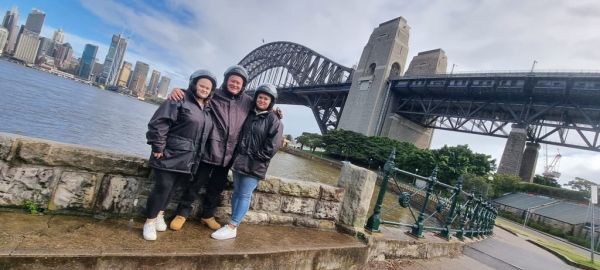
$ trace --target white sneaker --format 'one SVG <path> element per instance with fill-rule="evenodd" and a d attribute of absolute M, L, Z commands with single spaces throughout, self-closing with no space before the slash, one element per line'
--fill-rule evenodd
<path fill-rule="evenodd" d="M 231 229 L 229 225 L 225 225 L 216 231 L 211 234 L 211 237 L 218 240 L 223 240 L 228 239 L 235 238 L 237 234 L 237 227 Z"/>
<path fill-rule="evenodd" d="M 165 222 L 164 218 L 164 214 L 159 214 L 156 219 L 155 228 L 156 226 L 156 231 L 161 232 L 163 232 L 167 230 L 167 225 Z"/>
<path fill-rule="evenodd" d="M 148 222 L 144 224 L 143 229 L 143 236 L 145 240 L 153 241 L 157 239 L 156 226 L 156 222 Z"/>

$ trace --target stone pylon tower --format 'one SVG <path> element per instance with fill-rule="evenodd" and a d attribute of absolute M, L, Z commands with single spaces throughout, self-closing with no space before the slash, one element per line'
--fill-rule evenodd
<path fill-rule="evenodd" d="M 395 95 L 390 95 L 387 101 L 385 113 L 385 120 L 378 135 L 401 141 L 409 142 L 420 148 L 425 149 L 430 147 L 433 134 L 433 129 L 423 127 L 418 124 L 407 119 L 395 113 L 395 110 L 398 103 Z M 443 49 L 436 49 L 434 50 L 420 52 L 412 60 L 404 76 L 414 76 L 438 74 L 442 74 L 446 73 L 447 65 L 447 58 Z"/>
<path fill-rule="evenodd" d="M 404 70 L 408 52 L 408 44 L 410 28 L 404 18 L 399 17 L 392 20 L 382 23 L 373 31 L 367 44 L 364 48 L 358 66 L 353 75 L 352 83 L 338 127 L 340 129 L 355 131 L 368 136 L 379 135 L 381 125 L 385 119 L 384 110 L 389 97 L 388 76 L 393 75 L 399 76 Z"/>

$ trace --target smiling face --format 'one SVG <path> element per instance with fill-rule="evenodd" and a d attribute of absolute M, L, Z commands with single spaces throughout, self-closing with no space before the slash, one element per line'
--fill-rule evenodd
<path fill-rule="evenodd" d="M 233 95 L 235 95 L 239 94 L 243 86 L 243 78 L 240 76 L 235 74 L 231 74 L 227 79 L 227 88 L 229 92 Z"/>
<path fill-rule="evenodd" d="M 262 93 L 258 93 L 258 95 L 256 99 L 256 106 L 258 110 L 263 111 L 267 110 L 272 100 L 270 96 L 266 94 Z"/>
<path fill-rule="evenodd" d="M 202 79 L 197 80 L 195 87 L 196 87 L 196 96 L 202 99 L 207 99 L 211 92 L 212 88 L 212 82 L 208 79 L 204 78 L 200 78 Z"/>

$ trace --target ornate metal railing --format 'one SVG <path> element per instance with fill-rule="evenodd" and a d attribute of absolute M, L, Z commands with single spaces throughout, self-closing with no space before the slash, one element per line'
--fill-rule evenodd
<path fill-rule="evenodd" d="M 462 240 L 466 237 L 480 237 L 492 234 L 493 228 L 498 211 L 480 195 L 476 195 L 475 192 L 466 192 L 462 190 L 463 182 L 462 175 L 458 180 L 456 186 L 448 185 L 437 180 L 437 167 L 432 173 L 430 177 L 426 177 L 398 169 L 394 166 L 395 148 L 383 167 L 383 178 L 373 213 L 368 220 L 365 228 L 370 232 L 380 232 L 380 225 L 386 224 L 410 228 L 408 233 L 416 237 L 422 237 L 425 231 L 434 231 L 441 237 L 449 240 L 452 235 Z M 398 184 L 398 177 L 391 178 L 393 174 L 411 177 L 425 181 L 427 184 L 424 191 L 409 189 L 400 192 L 398 202 L 401 207 L 408 208 L 414 220 L 413 224 L 404 223 L 396 221 L 384 220 L 381 217 L 382 204 L 390 178 Z M 416 200 L 419 196 L 423 197 L 417 216 L 410 205 L 417 205 Z M 433 218 L 437 219 L 440 226 L 426 226 L 425 222 Z M 438 193 L 433 192 L 438 187 Z M 447 194 L 448 198 L 441 194 Z"/>

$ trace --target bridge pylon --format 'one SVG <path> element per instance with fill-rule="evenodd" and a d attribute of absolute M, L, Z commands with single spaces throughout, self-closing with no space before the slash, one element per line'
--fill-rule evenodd
<path fill-rule="evenodd" d="M 385 107 L 390 95 L 388 80 L 390 73 L 398 75 L 403 74 L 408 53 L 408 44 L 410 28 L 404 18 L 399 17 L 380 24 L 372 33 L 368 42 L 364 48 L 357 68 L 354 73 L 351 86 L 338 127 L 340 129 L 355 131 L 368 136 L 379 135 L 380 128 L 383 123 Z"/>

